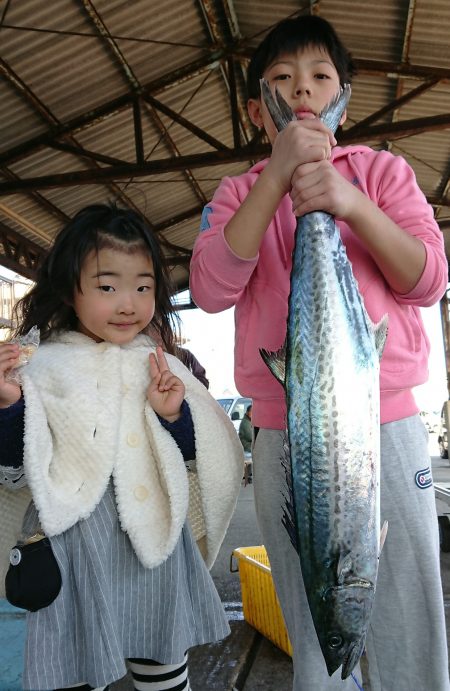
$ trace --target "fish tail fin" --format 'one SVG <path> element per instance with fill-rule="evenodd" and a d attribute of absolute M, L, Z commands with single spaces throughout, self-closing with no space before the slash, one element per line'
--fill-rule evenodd
<path fill-rule="evenodd" d="M 345 84 L 337 93 L 329 103 L 324 107 L 319 116 L 320 120 L 323 122 L 334 131 L 337 127 L 344 111 L 347 106 L 351 96 L 351 88 L 350 84 Z"/>
<path fill-rule="evenodd" d="M 285 373 L 286 351 L 286 341 L 279 350 L 275 352 L 260 348 L 260 353 L 265 363 L 271 372 L 280 384 L 284 387 L 285 383 Z"/>
<path fill-rule="evenodd" d="M 282 524 L 287 532 L 294 549 L 299 553 L 299 547 L 297 534 L 294 503 L 291 466 L 289 444 L 288 440 L 286 435 L 283 445 L 283 455 L 281 459 L 281 463 L 285 473 L 286 489 L 286 493 L 283 494 L 284 502 L 282 520 Z"/>
<path fill-rule="evenodd" d="M 377 350 L 380 361 L 382 356 L 387 337 L 388 331 L 388 320 L 389 322 L 388 314 L 385 314 L 378 323 L 373 325 L 373 329 L 374 333 L 376 350 Z"/>
<path fill-rule="evenodd" d="M 261 95 L 268 109 L 272 119 L 278 131 L 280 131 L 286 127 L 289 122 L 297 119 L 295 115 L 289 106 L 276 89 L 276 100 L 273 96 L 269 85 L 265 79 L 260 80 Z"/>

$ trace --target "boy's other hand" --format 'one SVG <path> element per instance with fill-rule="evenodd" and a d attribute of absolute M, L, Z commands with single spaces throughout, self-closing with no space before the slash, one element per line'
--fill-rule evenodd
<path fill-rule="evenodd" d="M 332 147 L 336 144 L 334 135 L 318 118 L 300 120 L 289 123 L 285 129 L 278 133 L 273 143 L 271 157 L 266 168 L 279 182 L 283 195 L 291 190 L 291 182 L 294 172 L 297 167 L 307 163 L 317 162 L 330 159 Z"/>
<path fill-rule="evenodd" d="M 181 405 L 184 399 L 185 389 L 183 382 L 170 371 L 162 349 L 159 345 L 156 349 L 156 354 L 150 354 L 149 362 L 150 370 L 150 384 L 147 391 L 147 398 L 154 411 L 161 417 L 170 422 L 176 421 L 180 416 Z"/>
<path fill-rule="evenodd" d="M 7 373 L 18 364 L 20 351 L 18 343 L 7 343 L 0 345 L 0 408 L 6 408 L 17 402 L 21 396 L 21 390 L 19 385 L 15 382 L 5 380 Z"/>
<path fill-rule="evenodd" d="M 292 177 L 292 188 L 290 194 L 292 201 L 294 214 L 298 217 L 314 211 L 323 211 L 343 220 L 350 215 L 351 211 L 358 202 L 358 196 L 362 193 L 338 172 L 329 160 L 323 160 L 318 162 L 306 163 L 295 168 Z"/>

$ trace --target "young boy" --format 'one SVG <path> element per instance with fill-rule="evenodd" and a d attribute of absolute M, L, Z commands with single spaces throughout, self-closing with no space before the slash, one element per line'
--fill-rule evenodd
<path fill-rule="evenodd" d="M 253 452 L 255 500 L 260 529 L 270 558 L 273 577 L 294 651 L 294 691 L 356 690 L 360 672 L 342 682 L 339 671 L 329 678 L 312 623 L 302 583 L 299 560 L 281 523 L 284 474 L 280 461 L 286 425 L 286 407 L 283 389 L 271 374 L 259 354 L 260 347 L 275 352 L 285 340 L 292 250 L 297 216 L 319 209 L 335 216 L 366 307 L 373 323 L 388 313 L 389 332 L 381 363 L 381 522 L 389 521 L 389 530 L 381 559 L 374 607 L 367 642 L 371 691 L 449 691 L 446 634 L 439 565 L 439 545 L 433 486 L 417 480 L 421 471 L 431 475 L 426 435 L 411 388 L 426 381 L 429 346 L 418 308 L 438 302 L 447 283 L 447 265 L 441 233 L 406 161 L 385 151 L 377 152 L 365 146 L 337 147 L 333 135 L 316 117 L 353 73 L 351 58 L 328 22 L 316 16 L 287 19 L 275 27 L 256 50 L 248 69 L 248 110 L 253 123 L 266 131 L 272 145 L 272 156 L 239 177 L 224 179 L 204 214 L 191 265 L 191 292 L 196 303 L 206 311 L 217 312 L 234 305 L 236 322 L 235 377 L 240 394 L 253 398 L 253 423 L 257 432 Z M 278 90 L 299 118 L 278 135 L 260 95 L 259 80 L 263 76 Z"/>

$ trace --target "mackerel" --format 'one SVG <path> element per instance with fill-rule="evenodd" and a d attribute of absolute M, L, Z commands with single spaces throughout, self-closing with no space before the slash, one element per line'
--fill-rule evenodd
<path fill-rule="evenodd" d="M 380 550 L 386 527 L 380 537 L 379 480 L 380 449 L 379 392 L 379 363 L 387 333 L 387 316 L 376 326 L 368 316 L 334 218 L 326 212 L 313 212 L 298 218 L 292 261 L 286 343 L 276 354 L 261 350 L 265 363 L 285 388 L 287 407 L 287 443 L 285 464 L 287 485 L 283 522 L 299 555 L 304 584 L 313 622 L 330 677 L 340 666 L 342 680 L 351 674 L 363 651 L 375 593 Z M 281 129 L 297 118 L 277 91 L 274 98 L 267 81 L 261 80 L 262 95 L 277 129 Z M 350 88 L 347 84 L 319 116 L 334 133 L 350 97 Z"/>

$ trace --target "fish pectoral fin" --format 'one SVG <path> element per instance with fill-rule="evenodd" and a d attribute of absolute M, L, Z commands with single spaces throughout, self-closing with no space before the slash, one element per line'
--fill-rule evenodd
<path fill-rule="evenodd" d="M 376 349 L 380 360 L 382 356 L 387 337 L 388 331 L 388 314 L 385 314 L 377 324 L 373 325 Z"/>
<path fill-rule="evenodd" d="M 380 557 L 385 542 L 388 530 L 388 521 L 385 521 L 381 529 L 380 534 L 379 555 Z"/>
<path fill-rule="evenodd" d="M 279 350 L 275 352 L 260 348 L 260 353 L 265 363 L 271 372 L 280 384 L 284 387 L 285 383 L 286 345 L 286 341 Z"/>
<path fill-rule="evenodd" d="M 337 581 L 339 585 L 342 585 L 344 581 L 346 575 L 350 573 L 352 569 L 353 563 L 351 552 L 348 552 L 344 554 L 340 553 L 337 566 Z"/>

